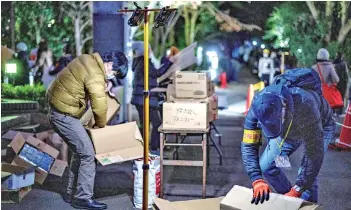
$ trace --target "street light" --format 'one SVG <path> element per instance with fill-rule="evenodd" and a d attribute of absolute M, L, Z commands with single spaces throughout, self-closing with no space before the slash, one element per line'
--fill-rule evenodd
<path fill-rule="evenodd" d="M 265 45 L 263 44 L 261 44 L 261 49 L 264 49 L 265 47 Z"/>
<path fill-rule="evenodd" d="M 13 59 L 8 60 L 6 64 L 5 65 L 5 72 L 4 81 L 7 85 L 9 82 L 9 78 L 11 75 L 15 75 L 17 72 L 17 67 L 16 60 L 12 58 Z M 13 78 L 13 84 L 14 82 L 15 78 L 14 80 Z"/>
<path fill-rule="evenodd" d="M 128 25 L 132 26 L 139 26 L 143 20 L 144 22 L 144 84 L 144 120 L 143 125 L 144 143 L 143 166 L 143 210 L 148 210 L 148 191 L 149 155 L 148 156 L 149 148 L 149 122 L 150 124 L 149 115 L 149 97 L 150 93 L 149 88 L 149 46 L 148 48 L 149 41 L 148 32 L 149 28 L 148 17 L 148 12 L 160 12 L 157 16 L 155 22 L 154 27 L 157 28 L 161 26 L 167 26 L 172 19 L 177 9 L 173 8 L 165 7 L 161 9 L 149 9 L 146 7 L 143 9 L 134 2 L 136 9 L 134 10 L 130 10 L 126 7 L 122 10 L 118 10 L 118 12 L 125 13 L 133 13 L 131 17 L 128 21 Z"/>
<path fill-rule="evenodd" d="M 302 49 L 299 48 L 297 51 L 299 52 L 297 53 L 302 53 Z"/>
<path fill-rule="evenodd" d="M 257 45 L 257 41 L 253 41 L 252 43 L 255 47 Z"/>

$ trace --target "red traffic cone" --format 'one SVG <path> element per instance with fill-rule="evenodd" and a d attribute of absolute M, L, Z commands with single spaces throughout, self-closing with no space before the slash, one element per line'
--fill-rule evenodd
<path fill-rule="evenodd" d="M 222 72 L 220 75 L 220 78 L 221 88 L 225 89 L 223 88 L 227 88 L 227 81 L 226 72 Z"/>
<path fill-rule="evenodd" d="M 246 107 L 245 115 L 247 114 L 250 108 L 254 95 L 254 86 L 255 85 L 251 84 L 250 83 L 247 96 Z"/>
<path fill-rule="evenodd" d="M 346 115 L 343 123 L 340 135 L 340 138 L 335 141 L 335 147 L 338 149 L 351 151 L 351 107 L 349 104 L 347 111 L 346 110 Z"/>

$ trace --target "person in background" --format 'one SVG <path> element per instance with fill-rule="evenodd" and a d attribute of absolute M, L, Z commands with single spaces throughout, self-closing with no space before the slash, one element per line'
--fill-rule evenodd
<path fill-rule="evenodd" d="M 280 65 L 280 61 L 278 57 L 276 52 L 272 51 L 270 55 L 271 59 L 273 60 L 274 68 L 275 72 L 273 76 L 275 77 L 276 76 L 281 74 Z"/>
<path fill-rule="evenodd" d="M 35 64 L 34 69 L 36 69 L 35 78 L 35 82 L 38 83 L 42 83 L 45 87 L 47 89 L 54 78 L 53 76 L 49 75 L 49 73 L 54 67 L 53 62 L 54 64 L 52 50 L 48 48 L 48 44 L 44 39 L 39 45 L 39 47 L 37 53 L 37 59 Z"/>
<path fill-rule="evenodd" d="M 97 53 L 88 55 L 84 54 L 75 59 L 66 67 L 60 72 L 48 88 L 46 95 L 49 108 L 48 118 L 53 128 L 75 153 L 71 160 L 69 170 L 68 183 L 66 191 L 63 195 L 64 202 L 71 203 L 74 208 L 83 209 L 106 209 L 107 205 L 96 201 L 92 199 L 96 169 L 95 152 L 92 142 L 87 132 L 79 120 L 84 113 L 89 100 L 91 105 L 94 116 L 95 122 L 94 128 L 101 128 L 105 127 L 107 119 L 107 91 L 107 79 L 114 77 L 122 79 L 126 76 L 128 69 L 128 62 L 126 56 L 121 51 L 110 51 L 101 56 Z M 76 188 L 72 187 L 76 184 Z"/>
<path fill-rule="evenodd" d="M 56 65 L 54 69 L 53 70 L 48 73 L 53 76 L 56 75 L 63 69 L 74 59 L 73 52 L 71 45 L 68 43 L 66 43 L 65 47 L 63 49 L 63 54 L 59 59 L 59 60 Z"/>
<path fill-rule="evenodd" d="M 270 53 L 268 49 L 264 49 L 263 52 L 263 56 L 264 57 L 260 58 L 258 68 L 258 75 L 260 79 L 261 77 L 261 81 L 263 81 L 266 87 L 270 85 L 272 82 L 273 77 L 275 72 L 273 59 L 269 57 L 269 53 Z"/>
<path fill-rule="evenodd" d="M 329 85 L 335 84 L 337 85 L 338 84 L 340 80 L 337 74 L 333 64 L 329 61 L 329 53 L 326 49 L 322 48 L 318 50 L 317 57 L 317 63 L 311 67 L 319 74 L 319 75 L 322 81 L 323 82 Z M 323 78 L 322 76 L 323 74 Z"/>
<path fill-rule="evenodd" d="M 131 46 L 135 52 L 135 56 L 133 62 L 132 69 L 134 73 L 133 86 L 133 90 L 132 95 L 131 104 L 135 105 L 139 115 L 140 127 L 141 133 L 143 133 L 144 109 L 144 50 L 144 42 L 136 42 Z M 160 116 L 160 108 L 159 104 L 160 100 L 163 100 L 161 95 L 157 92 L 150 92 L 150 97 L 149 101 L 150 105 L 150 120 L 152 125 L 151 140 L 151 153 L 154 154 L 159 155 L 160 139 L 158 128 L 162 123 Z M 162 66 L 157 70 L 149 58 L 149 90 L 158 87 L 157 78 L 161 76 L 166 73 L 169 68 L 174 62 L 174 56 L 171 56 L 165 60 Z M 149 44 L 149 54 L 152 54 L 152 50 Z"/>
<path fill-rule="evenodd" d="M 336 72 L 340 80 L 337 86 L 337 87 L 341 94 L 344 104 L 348 104 L 345 102 L 345 98 L 347 91 L 349 79 L 349 70 L 347 64 L 343 59 L 343 56 L 341 52 L 338 52 L 336 56 L 336 58 L 333 62 Z M 336 110 L 336 114 L 338 115 L 342 115 L 343 113 L 343 108 L 339 108 L 341 109 Z"/>
<path fill-rule="evenodd" d="M 29 60 L 29 56 L 27 51 L 28 49 L 27 45 L 23 42 L 21 42 L 16 45 L 16 50 L 17 54 L 16 58 L 18 66 L 17 65 L 16 84 L 19 85 L 24 85 L 29 84 L 29 75 L 30 69 Z"/>

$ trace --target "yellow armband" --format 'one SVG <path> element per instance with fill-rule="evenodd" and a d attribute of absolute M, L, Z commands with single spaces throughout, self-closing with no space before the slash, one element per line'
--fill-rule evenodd
<path fill-rule="evenodd" d="M 248 130 L 244 129 L 243 140 L 241 140 L 245 143 L 252 144 L 257 144 L 261 142 L 261 130 Z"/>

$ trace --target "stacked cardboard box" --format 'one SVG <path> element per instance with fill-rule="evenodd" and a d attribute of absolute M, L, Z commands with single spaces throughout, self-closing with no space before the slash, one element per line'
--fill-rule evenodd
<path fill-rule="evenodd" d="M 209 127 L 209 123 L 217 119 L 218 111 L 218 99 L 214 92 L 214 86 L 210 79 L 208 72 L 176 72 L 174 79 L 174 84 L 168 85 L 167 92 L 167 101 L 163 105 L 163 129 L 185 129 L 189 130 L 206 129 Z"/>

